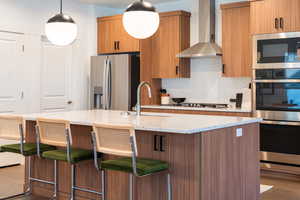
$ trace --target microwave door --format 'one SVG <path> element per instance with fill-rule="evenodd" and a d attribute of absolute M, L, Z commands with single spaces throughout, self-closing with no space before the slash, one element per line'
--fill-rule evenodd
<path fill-rule="evenodd" d="M 279 34 L 270 34 L 260 35 L 254 36 L 253 43 L 253 61 L 254 69 L 259 69 L 266 68 L 264 69 L 279 68 L 300 68 L 300 33 L 281 33 Z"/>

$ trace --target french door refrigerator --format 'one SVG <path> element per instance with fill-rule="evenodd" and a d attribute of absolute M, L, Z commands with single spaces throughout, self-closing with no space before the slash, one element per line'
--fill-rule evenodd
<path fill-rule="evenodd" d="M 90 101 L 91 109 L 95 109 L 118 110 L 127 111 L 131 110 L 136 104 L 137 100 L 136 96 L 137 92 L 137 88 L 140 81 L 140 62 L 139 55 L 121 54 L 116 55 L 112 55 L 94 56 L 91 59 L 91 83 L 90 92 L 91 96 Z"/>

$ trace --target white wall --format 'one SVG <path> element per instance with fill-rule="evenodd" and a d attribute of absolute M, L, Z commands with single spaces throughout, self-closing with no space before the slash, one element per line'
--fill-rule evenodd
<path fill-rule="evenodd" d="M 235 93 L 243 91 L 243 88 L 247 88 L 251 80 L 250 78 L 223 78 L 221 73 L 222 67 L 222 62 L 220 58 L 207 58 L 203 59 L 192 59 L 191 70 L 191 79 L 164 79 L 162 82 L 162 87 L 167 89 L 170 94 L 174 97 L 187 97 L 189 101 L 222 102 L 228 102 L 230 98 L 235 97 Z M 199 38 L 198 9 L 199 4 L 197 0 L 179 0 L 181 1 L 170 3 L 165 3 L 157 5 L 158 11 L 181 10 L 189 11 L 192 13 L 191 24 L 191 44 L 197 43 Z M 216 38 L 217 42 L 221 47 L 221 16 L 220 3 L 227 3 L 236 1 L 236 2 L 241 0 L 216 0 L 216 21 L 217 19 L 216 28 L 217 35 Z"/>
<path fill-rule="evenodd" d="M 58 13 L 59 9 L 59 0 L 0 0 L 0 30 L 19 32 L 24 33 L 25 55 L 24 65 L 26 65 L 27 74 L 25 74 L 27 81 L 25 89 L 25 101 L 27 101 L 27 112 L 39 112 L 40 72 L 40 61 L 41 57 L 40 53 L 41 41 L 41 35 L 44 35 L 44 24 L 51 16 Z M 74 102 L 73 109 L 82 109 L 87 108 L 88 88 L 90 61 L 90 56 L 95 55 L 96 53 L 96 16 L 111 15 L 116 14 L 119 10 L 80 3 L 78 0 L 64 0 L 64 12 L 71 15 L 78 25 L 79 34 L 77 40 L 74 45 L 74 51 L 72 65 L 72 77 L 71 100 Z"/>

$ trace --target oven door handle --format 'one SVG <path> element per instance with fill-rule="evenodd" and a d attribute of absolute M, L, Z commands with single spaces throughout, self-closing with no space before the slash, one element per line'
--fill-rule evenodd
<path fill-rule="evenodd" d="M 279 79 L 277 80 L 253 80 L 254 83 L 300 83 L 300 79 Z"/>
<path fill-rule="evenodd" d="M 284 121 L 273 121 L 265 120 L 260 123 L 262 124 L 277 125 L 285 125 L 296 126 L 300 126 L 300 122 L 296 122 Z"/>

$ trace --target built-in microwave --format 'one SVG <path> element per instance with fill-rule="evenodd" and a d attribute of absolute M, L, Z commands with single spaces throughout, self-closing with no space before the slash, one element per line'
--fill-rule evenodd
<path fill-rule="evenodd" d="M 263 69 L 286 68 L 300 68 L 300 32 L 291 32 L 289 33 L 283 33 L 269 34 L 257 35 L 253 37 L 253 65 L 254 69 Z"/>

